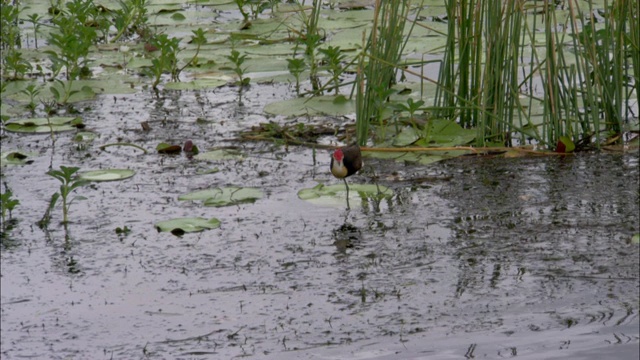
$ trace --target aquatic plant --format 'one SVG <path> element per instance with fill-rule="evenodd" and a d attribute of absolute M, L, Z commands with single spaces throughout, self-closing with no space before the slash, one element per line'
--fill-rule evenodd
<path fill-rule="evenodd" d="M 246 54 L 239 55 L 241 53 L 233 48 L 232 47 L 231 54 L 226 56 L 227 59 L 231 61 L 234 66 L 233 69 L 238 78 L 237 84 L 239 87 L 239 91 L 241 94 L 243 86 L 249 85 L 251 79 L 244 76 L 247 69 L 242 66 L 247 58 Z"/>
<path fill-rule="evenodd" d="M 334 47 L 330 46 L 324 49 L 317 50 L 324 55 L 323 60 L 326 65 L 327 70 L 331 75 L 331 80 L 330 80 L 333 84 L 333 88 L 336 95 L 340 94 L 339 93 L 340 81 L 340 76 L 344 70 L 343 62 L 347 57 L 342 51 L 339 46 Z"/>
<path fill-rule="evenodd" d="M 62 203 L 63 219 L 62 223 L 66 225 L 68 222 L 68 214 L 71 204 L 76 200 L 82 200 L 87 199 L 81 196 L 79 196 L 69 199 L 70 194 L 78 188 L 86 185 L 88 181 L 75 176 L 79 169 L 78 167 L 72 167 L 60 166 L 60 170 L 51 170 L 46 174 L 59 180 L 61 184 L 58 192 L 54 193 L 52 197 L 48 208 L 43 218 L 39 224 L 42 228 L 48 226 L 50 217 L 50 213 L 55 206 L 59 198 L 62 198 Z"/>
<path fill-rule="evenodd" d="M 2 231 L 4 231 L 6 227 L 7 221 L 7 211 L 8 213 L 8 218 L 11 219 L 13 210 L 16 206 L 20 204 L 19 200 L 13 198 L 13 194 L 11 190 L 5 185 L 5 192 L 0 195 L 0 203 L 2 226 Z"/>
<path fill-rule="evenodd" d="M 18 79 L 22 78 L 30 71 L 32 67 L 30 63 L 24 59 L 21 50 L 21 42 L 20 29 L 18 25 L 20 10 L 19 4 L 3 4 L 0 8 L 1 12 L 0 23 L 0 47 L 2 55 L 2 76 L 14 79 Z"/>
<path fill-rule="evenodd" d="M 400 59 L 402 51 L 409 37 L 404 31 L 408 12 L 410 8 L 408 0 L 397 0 L 385 1 L 377 0 L 374 16 L 374 23 L 364 50 L 361 54 L 358 66 L 358 72 L 356 78 L 356 124 L 357 140 L 360 145 L 366 145 L 370 121 L 376 119 L 381 122 L 383 104 L 388 100 L 389 90 L 396 81 L 396 72 Z"/>
<path fill-rule="evenodd" d="M 149 43 L 150 47 L 158 50 L 153 53 L 158 53 L 152 60 L 152 66 L 145 69 L 145 72 L 153 78 L 152 87 L 153 89 L 157 89 L 157 85 L 160 83 L 161 77 L 166 71 L 172 74 L 172 79 L 177 79 L 177 69 L 177 54 L 179 51 L 179 47 L 180 39 L 174 37 L 170 38 L 165 34 L 158 34 L 150 38 Z"/>
<path fill-rule="evenodd" d="M 524 143 L 530 138 L 550 149 L 555 148 L 560 137 L 567 137 L 577 144 L 600 146 L 605 141 L 615 141 L 624 129 L 624 120 L 631 117 L 629 110 L 638 81 L 630 81 L 634 70 L 638 79 L 638 2 L 615 2 L 597 11 L 590 2 L 587 10 L 580 10 L 580 3 L 574 0 L 566 2 L 567 11 L 560 11 L 552 2 L 529 5 L 524 1 L 506 2 L 495 0 L 479 0 L 464 2 L 446 1 L 448 32 L 434 106 L 434 116 L 457 120 L 464 127 L 477 129 L 476 146 L 483 146 L 492 144 L 511 145 L 514 137 Z M 544 42 L 544 51 L 540 51 L 534 44 Z"/>
<path fill-rule="evenodd" d="M 291 59 L 287 59 L 289 72 L 294 76 L 296 83 L 295 90 L 296 88 L 296 94 L 300 97 L 300 76 L 304 71 L 306 67 L 305 60 L 302 58 L 293 58 Z"/>

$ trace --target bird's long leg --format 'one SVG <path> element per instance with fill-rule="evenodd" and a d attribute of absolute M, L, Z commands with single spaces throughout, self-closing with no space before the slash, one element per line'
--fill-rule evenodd
<path fill-rule="evenodd" d="M 344 184 L 345 182 L 346 192 L 347 208 L 348 209 L 350 209 L 349 200 L 349 188 L 347 183 L 346 178 L 343 178 Z"/>

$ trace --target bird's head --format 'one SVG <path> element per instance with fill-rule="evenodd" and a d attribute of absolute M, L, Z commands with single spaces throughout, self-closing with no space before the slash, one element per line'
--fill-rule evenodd
<path fill-rule="evenodd" d="M 344 157 L 344 154 L 341 148 L 339 148 L 335 150 L 333 154 L 333 159 L 338 162 L 342 162 Z"/>

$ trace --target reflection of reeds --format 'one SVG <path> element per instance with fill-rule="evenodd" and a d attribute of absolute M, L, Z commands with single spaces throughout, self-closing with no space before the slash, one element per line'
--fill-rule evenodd
<path fill-rule="evenodd" d="M 356 122 L 357 140 L 360 145 L 365 145 L 368 137 L 369 122 L 380 117 L 383 104 L 386 102 L 387 92 L 396 81 L 396 69 L 400 59 L 402 51 L 408 38 L 403 35 L 406 19 L 409 9 L 409 0 L 391 0 L 385 1 L 377 0 L 374 15 L 374 23 L 365 48 L 359 63 L 356 84 L 356 114 L 357 118 Z M 378 98 L 382 95 L 383 99 Z"/>
<path fill-rule="evenodd" d="M 448 0 L 447 4 L 448 34 L 435 101 L 435 116 L 458 120 L 463 127 L 477 127 L 476 146 L 492 143 L 511 145 L 512 134 L 523 142 L 529 137 L 548 147 L 554 147 L 559 136 L 568 136 L 575 142 L 589 143 L 594 137 L 598 146 L 601 131 L 608 137 L 621 134 L 625 120 L 632 116 L 629 110 L 634 92 L 636 100 L 640 58 L 639 45 L 638 2 L 619 1 L 610 6 L 606 2 L 600 19 L 595 18 L 598 12 L 589 5 L 588 11 L 580 11 L 577 0 L 567 0 L 568 12 L 560 12 L 551 1 L 532 7 L 525 1 L 478 0 L 458 1 Z M 544 36 L 544 55 L 534 46 L 539 36 Z M 540 99 L 542 104 L 540 112 L 535 110 Z"/>

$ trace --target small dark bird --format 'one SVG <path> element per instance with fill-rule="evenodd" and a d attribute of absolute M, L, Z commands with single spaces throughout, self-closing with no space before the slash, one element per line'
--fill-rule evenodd
<path fill-rule="evenodd" d="M 336 178 L 343 179 L 346 187 L 347 197 L 347 206 L 349 209 L 349 189 L 346 178 L 354 174 L 362 168 L 362 159 L 360 147 L 356 144 L 336 149 L 333 154 L 331 160 L 331 172 Z"/>

